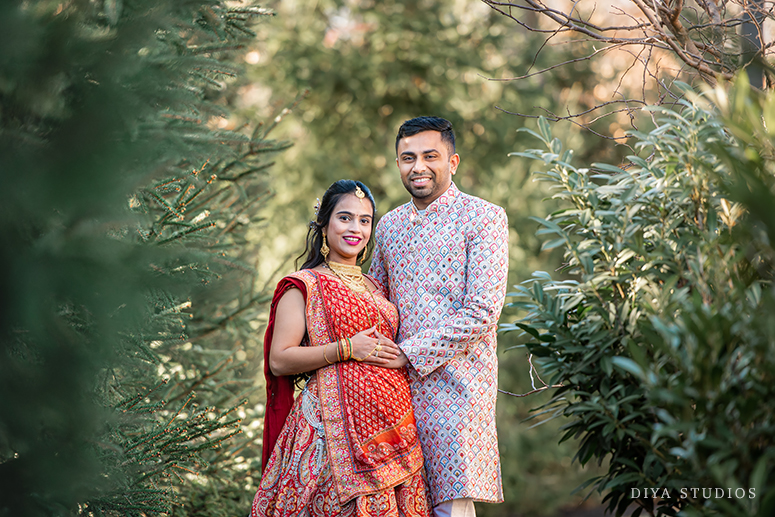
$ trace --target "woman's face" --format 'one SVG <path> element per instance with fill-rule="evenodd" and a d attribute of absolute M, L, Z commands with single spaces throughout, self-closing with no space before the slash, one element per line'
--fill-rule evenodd
<path fill-rule="evenodd" d="M 341 263 L 355 265 L 358 254 L 365 248 L 371 236 L 373 213 L 372 206 L 368 198 L 359 198 L 352 194 L 346 194 L 341 196 L 333 211 L 328 223 L 324 230 L 330 250 L 328 260 Z"/>

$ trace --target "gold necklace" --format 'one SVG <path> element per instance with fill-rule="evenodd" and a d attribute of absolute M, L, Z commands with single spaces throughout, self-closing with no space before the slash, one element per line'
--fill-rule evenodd
<path fill-rule="evenodd" d="M 355 294 L 356 299 L 360 301 L 367 317 L 369 326 L 373 326 L 371 316 L 365 301 L 361 299 L 360 293 L 369 292 L 371 296 L 374 306 L 377 312 L 378 321 L 377 328 L 381 327 L 382 319 L 381 312 L 378 305 L 373 291 L 368 288 L 365 282 L 361 268 L 356 265 L 348 265 L 335 262 L 326 262 L 325 264 L 342 282 L 347 287 Z"/>
<path fill-rule="evenodd" d="M 360 267 L 356 265 L 348 265 L 332 261 L 325 264 L 349 289 L 356 293 L 362 293 L 369 290 L 366 284 Z"/>

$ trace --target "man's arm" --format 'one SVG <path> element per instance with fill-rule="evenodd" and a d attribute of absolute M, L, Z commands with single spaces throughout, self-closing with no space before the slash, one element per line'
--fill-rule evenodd
<path fill-rule="evenodd" d="M 481 217 L 476 226 L 474 238 L 467 244 L 468 259 L 465 294 L 462 307 L 443 319 L 434 327 L 420 332 L 406 339 L 399 344 L 413 366 L 420 376 L 426 376 L 460 353 L 466 352 L 472 344 L 480 341 L 490 332 L 495 329 L 505 300 L 508 270 L 508 226 L 505 211 L 498 207 L 493 217 Z"/>

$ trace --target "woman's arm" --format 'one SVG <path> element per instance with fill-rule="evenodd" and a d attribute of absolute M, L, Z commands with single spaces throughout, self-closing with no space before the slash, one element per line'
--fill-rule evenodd
<path fill-rule="evenodd" d="M 300 346 L 306 332 L 305 300 L 300 290 L 292 287 L 281 297 L 277 304 L 272 343 L 269 358 L 269 366 L 274 376 L 284 376 L 313 371 L 338 361 L 337 351 L 338 343 L 334 342 L 322 346 L 306 347 Z M 387 343 L 383 340 L 379 358 L 373 353 L 380 339 L 374 327 L 351 336 L 353 358 L 365 358 L 362 363 L 384 366 L 398 357 L 399 351 L 392 342 Z"/>

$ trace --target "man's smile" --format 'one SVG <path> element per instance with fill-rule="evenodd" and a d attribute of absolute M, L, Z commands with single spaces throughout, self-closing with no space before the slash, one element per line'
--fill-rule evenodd
<path fill-rule="evenodd" d="M 420 176 L 422 177 L 417 177 L 410 179 L 410 182 L 412 186 L 417 187 L 422 187 L 427 185 L 431 180 L 431 178 L 427 176 Z"/>

